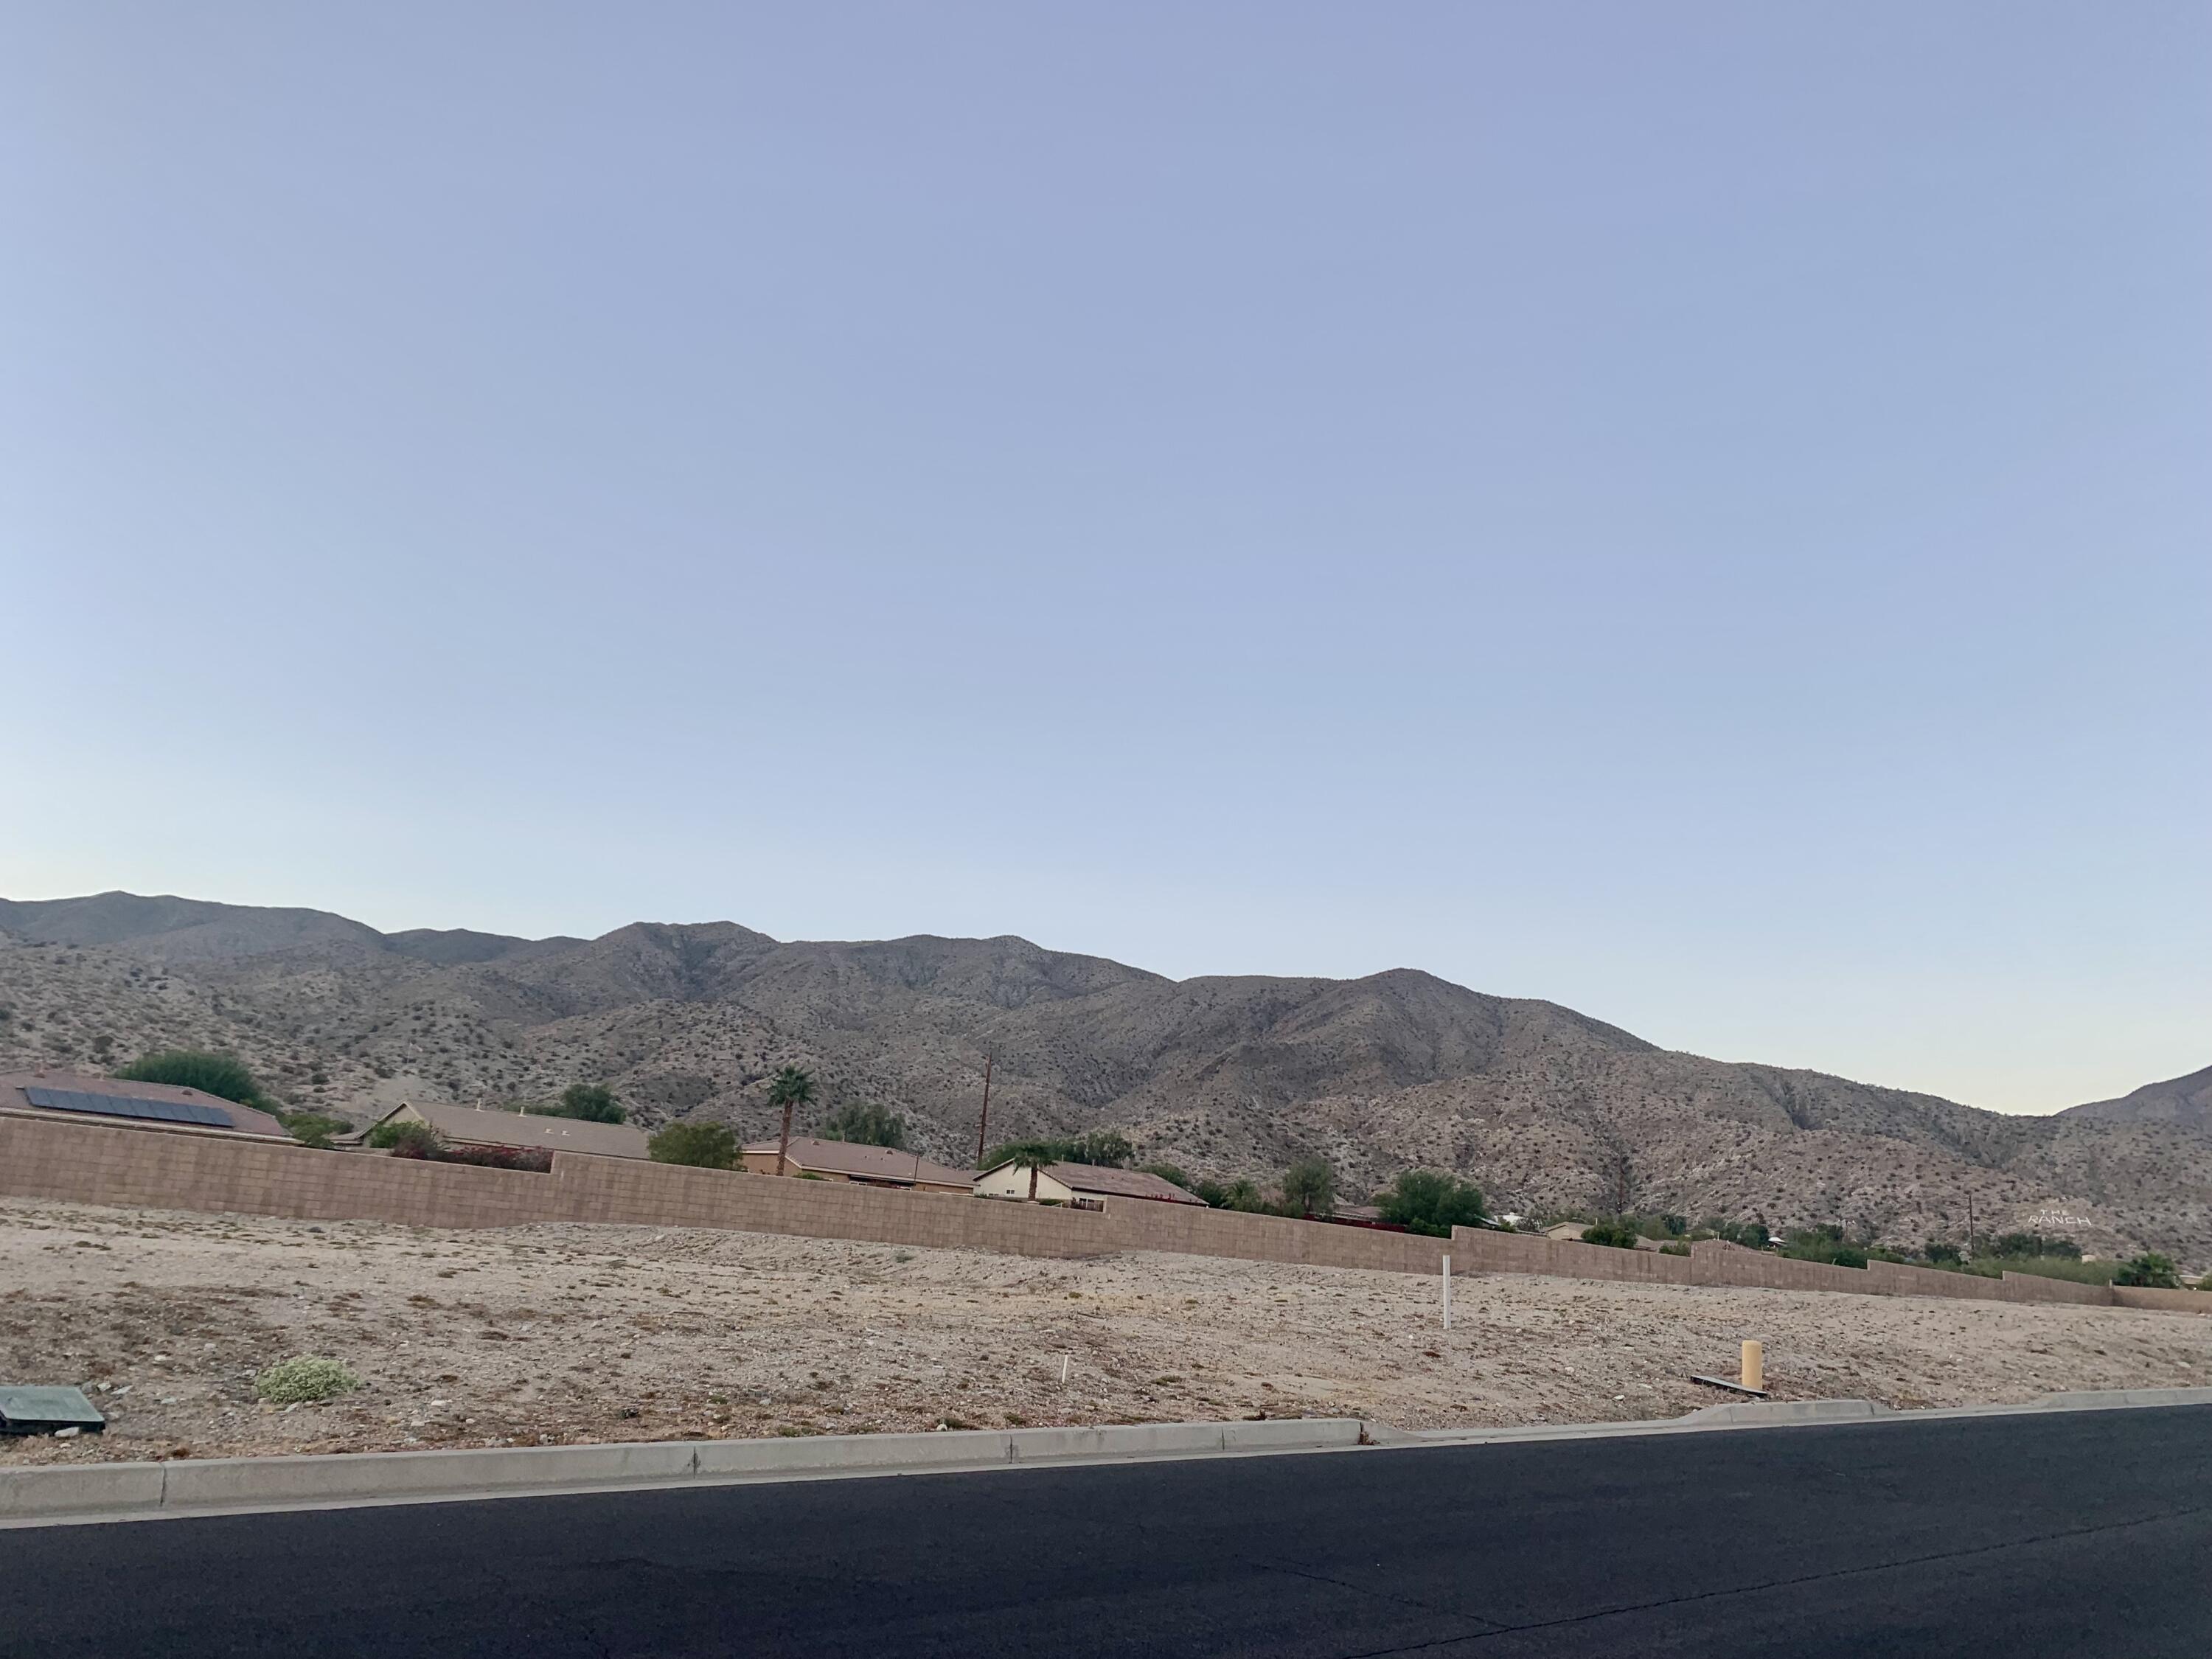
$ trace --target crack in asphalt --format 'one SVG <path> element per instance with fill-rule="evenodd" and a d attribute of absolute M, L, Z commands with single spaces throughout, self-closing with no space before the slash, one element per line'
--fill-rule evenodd
<path fill-rule="evenodd" d="M 1475 1636 L 1501 1632 L 1509 1628 L 1497 1621 L 1457 1609 L 1440 1607 L 1422 1600 L 1388 1592 L 1307 1568 L 1273 1560 L 1249 1558 L 1257 1567 L 1343 1589 L 1397 1605 L 1443 1617 L 1464 1620 L 1486 1628 L 1467 1635 L 1443 1639 L 1465 1640 Z"/>
<path fill-rule="evenodd" d="M 1468 1634 L 1345 1653 L 1339 1659 L 1391 1659 L 1392 1656 L 1432 1651 L 1455 1645 L 1485 1641 L 1497 1636 L 1531 1632 L 1586 1623 L 1628 1613 L 1641 1613 L 1942 1562 L 1967 1559 L 2021 1548 L 2122 1531 L 2212 1513 L 2212 1506 L 2193 1506 L 2119 1522 L 2072 1528 L 2012 1540 L 1881 1562 L 1767 1580 L 1757 1583 L 1691 1593 L 1516 1625 L 1492 1623 L 1492 1629 Z"/>

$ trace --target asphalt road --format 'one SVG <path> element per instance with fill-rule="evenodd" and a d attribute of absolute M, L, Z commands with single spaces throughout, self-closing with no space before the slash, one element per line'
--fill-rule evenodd
<path fill-rule="evenodd" d="M 460 1655 L 609 1659 L 651 1655 L 1134 1655 L 1377 1656 L 1928 1655 L 2118 1656 L 2212 1655 L 2212 1407 L 1893 1425 L 956 1474 L 0 1531 L 0 1653 L 7 1659 Z"/>

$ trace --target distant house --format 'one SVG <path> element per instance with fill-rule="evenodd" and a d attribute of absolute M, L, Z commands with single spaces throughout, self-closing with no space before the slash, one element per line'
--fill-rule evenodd
<path fill-rule="evenodd" d="M 743 1167 L 754 1173 L 816 1176 L 822 1179 L 927 1191 L 969 1193 L 973 1179 L 972 1172 L 933 1163 L 914 1152 L 842 1141 L 796 1136 L 789 1144 L 785 1170 L 778 1171 L 779 1141 L 767 1140 L 743 1147 Z"/>
<path fill-rule="evenodd" d="M 1036 1170 L 1033 1188 L 1030 1170 L 1008 1159 L 974 1177 L 973 1188 L 977 1196 L 1026 1200 L 1030 1200 L 1101 1208 L 1105 1200 L 1112 1198 L 1202 1205 L 1203 1200 L 1164 1178 L 1144 1171 L 1058 1162 Z"/>
<path fill-rule="evenodd" d="M 545 1115 L 434 1103 L 403 1103 L 369 1127 L 396 1121 L 425 1123 L 449 1145 L 502 1147 L 576 1153 L 591 1156 L 644 1159 L 649 1156 L 645 1132 L 629 1124 L 609 1124 Z"/>
<path fill-rule="evenodd" d="M 1585 1229 L 1594 1224 L 1577 1220 L 1559 1223 L 1543 1230 L 1543 1237 L 1559 1242 L 1581 1242 Z"/>
<path fill-rule="evenodd" d="M 36 1070 L 0 1074 L 0 1109 L 52 1119 L 99 1123 L 106 1127 L 149 1127 L 217 1134 L 245 1134 L 289 1139 L 289 1132 L 273 1115 L 185 1086 L 106 1078 L 61 1070 Z"/>

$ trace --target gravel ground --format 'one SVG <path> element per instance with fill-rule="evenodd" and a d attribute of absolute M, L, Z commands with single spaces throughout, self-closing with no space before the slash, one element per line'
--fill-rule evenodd
<path fill-rule="evenodd" d="M 2212 1319 L 2135 1311 L 1773 1291 L 1613 1285 L 1516 1275 L 1460 1279 L 1451 1332 L 1441 1330 L 1435 1281 L 1404 1276 L 1147 1254 L 1074 1263 L 722 1231 L 571 1225 L 455 1232 L 0 1200 L 0 1382 L 86 1384 L 112 1422 L 105 1436 L 0 1441 L 0 1467 L 53 1462 L 1253 1417 L 1358 1414 L 1412 1428 L 1671 1416 L 1725 1397 L 1686 1380 L 1692 1370 L 1731 1375 L 1741 1338 L 1764 1339 L 1769 1382 L 1780 1398 L 1869 1396 L 1900 1407 L 2018 1401 L 2061 1389 L 2212 1385 Z M 341 1359 L 363 1384 L 335 1401 L 280 1410 L 256 1400 L 254 1372 L 299 1353 Z"/>

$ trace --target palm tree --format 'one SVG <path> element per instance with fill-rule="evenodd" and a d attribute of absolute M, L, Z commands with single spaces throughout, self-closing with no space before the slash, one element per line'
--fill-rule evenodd
<path fill-rule="evenodd" d="M 788 1174 L 787 1156 L 794 1108 L 812 1103 L 815 1085 L 810 1073 L 795 1066 L 787 1066 L 780 1069 L 772 1080 L 769 1096 L 769 1104 L 781 1107 L 781 1131 L 776 1173 Z"/>
<path fill-rule="evenodd" d="M 1006 1158 L 1019 1168 L 1026 1168 L 1030 1173 L 1028 1200 L 1034 1201 L 1037 1199 L 1039 1170 L 1060 1160 L 1060 1147 L 1040 1141 L 1016 1144 L 1006 1150 Z"/>

